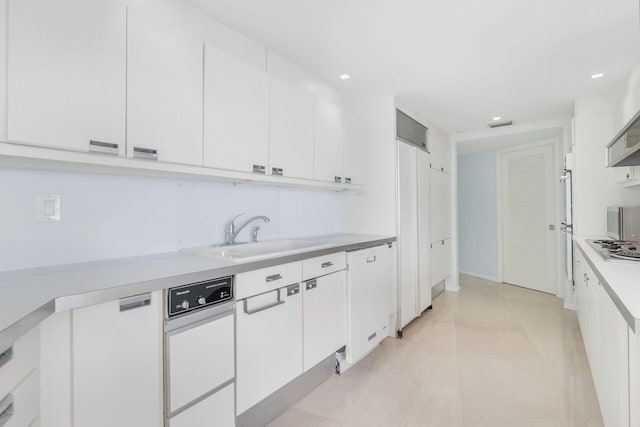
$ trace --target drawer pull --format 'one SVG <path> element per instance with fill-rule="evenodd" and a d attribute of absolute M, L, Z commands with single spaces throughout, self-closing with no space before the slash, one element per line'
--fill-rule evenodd
<path fill-rule="evenodd" d="M 274 274 L 276 275 L 271 275 L 266 277 L 266 281 L 267 283 L 275 281 L 282 279 L 282 278 L 281 274 Z"/>
<path fill-rule="evenodd" d="M 254 164 L 253 167 L 253 173 L 264 174 L 266 173 L 266 169 L 264 165 L 260 165 Z"/>
<path fill-rule="evenodd" d="M 13 359 L 13 347 L 11 347 L 6 350 L 0 354 L 0 368 L 5 365 L 11 360 Z"/>
<path fill-rule="evenodd" d="M 142 307 L 149 306 L 151 303 L 151 293 L 146 293 L 148 294 L 139 295 L 131 297 L 120 299 L 119 303 L 120 307 L 120 312 L 126 311 Z"/>
<path fill-rule="evenodd" d="M 342 177 L 338 176 L 334 176 L 334 182 L 337 183 L 342 183 Z"/>
<path fill-rule="evenodd" d="M 295 284 L 287 287 L 287 296 L 290 296 L 295 295 L 300 293 L 300 286 L 299 284 Z"/>
<path fill-rule="evenodd" d="M 373 257 L 368 257 L 366 260 L 367 263 L 371 263 L 376 261 L 376 256 L 371 256 Z"/>
<path fill-rule="evenodd" d="M 333 266 L 333 263 L 331 262 L 325 262 L 321 264 L 321 268 L 325 268 Z"/>
<path fill-rule="evenodd" d="M 14 399 L 12 393 L 3 398 L 0 402 L 0 427 L 5 426 L 12 417 L 14 413 Z"/>
<path fill-rule="evenodd" d="M 352 179 L 349 177 L 345 177 L 345 184 L 350 184 L 352 183 Z"/>
<path fill-rule="evenodd" d="M 158 160 L 158 150 L 156 149 L 152 149 L 140 147 L 135 147 L 134 145 L 133 150 L 133 157 L 137 158 L 141 158 L 153 160 Z"/>
<path fill-rule="evenodd" d="M 273 167 L 272 170 L 272 175 L 283 176 L 283 168 L 277 168 Z"/>
<path fill-rule="evenodd" d="M 89 140 L 89 151 L 92 152 L 104 154 L 119 155 L 118 144 L 100 141 L 94 140 Z"/>
<path fill-rule="evenodd" d="M 243 302 L 243 308 L 244 312 L 248 315 L 256 314 L 257 313 L 277 306 L 285 303 L 286 302 L 281 299 L 280 289 L 278 289 L 277 292 L 277 301 L 274 302 L 258 308 L 251 310 L 248 309 L 248 299 L 244 299 Z"/>
<path fill-rule="evenodd" d="M 368 341 L 370 341 L 374 338 L 376 337 L 377 333 L 375 332 L 369 336 L 368 337 Z"/>
<path fill-rule="evenodd" d="M 311 290 L 317 288 L 317 281 L 316 279 L 312 279 L 305 282 L 306 286 L 306 290 Z"/>

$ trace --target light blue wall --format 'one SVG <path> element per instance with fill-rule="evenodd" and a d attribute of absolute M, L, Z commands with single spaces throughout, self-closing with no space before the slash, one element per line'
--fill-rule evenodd
<path fill-rule="evenodd" d="M 497 229 L 496 184 L 496 150 L 458 156 L 458 228 L 459 250 L 459 272 L 474 274 L 491 278 L 495 278 L 497 274 Z"/>

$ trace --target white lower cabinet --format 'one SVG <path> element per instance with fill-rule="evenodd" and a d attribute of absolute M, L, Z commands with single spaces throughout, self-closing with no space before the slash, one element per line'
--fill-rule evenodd
<path fill-rule="evenodd" d="M 431 286 L 434 286 L 441 282 L 451 275 L 451 238 L 434 242 L 431 245 Z"/>
<path fill-rule="evenodd" d="M 303 287 L 304 362 L 304 371 L 307 371 L 346 344 L 346 273 L 344 270 L 306 281 Z"/>
<path fill-rule="evenodd" d="M 37 419 L 39 412 L 40 398 L 39 373 L 36 369 L 26 378 L 21 382 L 11 394 L 12 415 L 6 418 L 6 423 L 2 423 L 4 417 L 0 416 L 0 424 L 4 427 L 23 427 L 31 425 Z"/>
<path fill-rule="evenodd" d="M 298 376 L 303 373 L 302 296 L 300 289 L 300 275 L 298 282 L 273 290 L 246 298 L 237 302 L 237 331 L 236 335 L 237 345 L 236 349 L 237 367 L 236 383 L 237 389 L 237 415 L 241 414 Z"/>
<path fill-rule="evenodd" d="M 636 404 L 640 401 L 640 334 L 634 332 L 630 328 L 628 332 L 629 336 L 629 399 L 630 405 L 629 410 L 629 425 L 633 427 L 640 426 L 640 405 Z"/>
<path fill-rule="evenodd" d="M 228 410 L 234 406 L 234 385 L 230 384 L 224 388 L 195 405 L 175 416 L 170 420 L 169 427 L 231 427 L 235 426 L 235 417 L 233 411 Z"/>
<path fill-rule="evenodd" d="M 77 309 L 72 312 L 72 340 L 73 425 L 77 427 L 110 427 L 117 426 L 156 427 L 162 425 L 163 413 L 162 397 L 163 343 L 162 316 L 162 292 L 150 294 L 143 295 Z"/>

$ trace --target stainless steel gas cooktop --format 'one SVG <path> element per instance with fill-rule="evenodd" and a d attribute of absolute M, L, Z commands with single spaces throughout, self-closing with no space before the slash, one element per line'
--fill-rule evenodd
<path fill-rule="evenodd" d="M 640 242 L 619 241 L 613 240 L 593 240 L 590 239 L 586 241 L 602 256 L 605 261 L 628 262 L 640 262 L 640 253 L 637 248 L 640 248 Z"/>

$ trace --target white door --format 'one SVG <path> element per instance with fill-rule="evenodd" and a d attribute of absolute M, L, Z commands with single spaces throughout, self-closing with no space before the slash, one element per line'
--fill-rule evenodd
<path fill-rule="evenodd" d="M 105 144 L 92 146 L 103 150 L 112 147 L 108 152 L 123 155 L 125 146 L 126 10 L 124 3 L 117 0 L 9 0 L 8 42 L 8 139 L 12 141 L 89 152 L 91 140 Z"/>
<path fill-rule="evenodd" d="M 207 43 L 205 47 L 204 90 L 204 165 L 222 169 L 227 169 L 248 172 L 266 173 L 269 145 L 269 78 L 265 67 L 258 68 Z"/>
<path fill-rule="evenodd" d="M 427 309 L 431 304 L 431 289 L 430 264 L 431 260 L 430 229 L 430 158 L 429 154 L 421 150 L 417 150 L 418 158 L 418 261 L 418 281 L 419 311 L 420 313 Z"/>
<path fill-rule="evenodd" d="M 165 162 L 195 165 L 202 165 L 203 81 L 203 42 L 195 35 L 181 25 L 137 11 L 128 9 L 127 55 L 127 153 L 128 157 L 152 158 Z"/>
<path fill-rule="evenodd" d="M 312 179 L 314 175 L 313 171 L 314 165 L 314 119 L 315 99 L 311 93 L 272 76 L 271 79 L 269 157 L 270 168 L 269 173 L 291 177 Z"/>
<path fill-rule="evenodd" d="M 417 161 L 417 150 L 414 146 L 398 141 L 398 196 L 399 210 L 398 233 L 399 263 L 399 290 L 400 330 L 418 315 L 417 285 L 418 275 L 418 184 Z"/>
<path fill-rule="evenodd" d="M 315 106 L 315 129 L 314 152 L 314 179 L 329 182 L 342 182 L 343 174 L 343 114 L 342 110 L 338 105 L 322 99 L 317 99 Z"/>
<path fill-rule="evenodd" d="M 557 250 L 555 224 L 556 204 L 554 182 L 555 173 L 554 168 L 553 144 L 502 153 L 501 158 L 503 278 L 504 282 L 553 294 L 557 293 L 556 254 Z"/>

